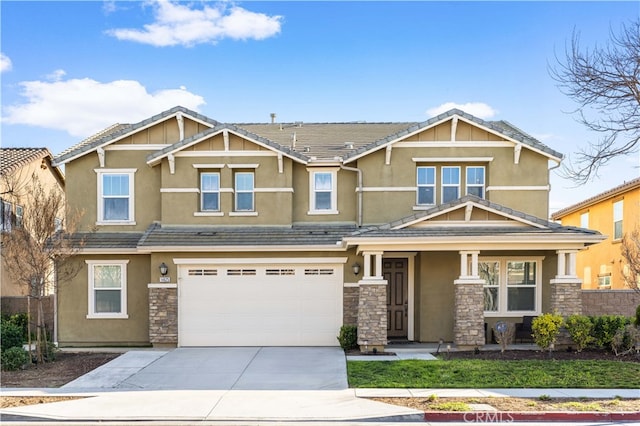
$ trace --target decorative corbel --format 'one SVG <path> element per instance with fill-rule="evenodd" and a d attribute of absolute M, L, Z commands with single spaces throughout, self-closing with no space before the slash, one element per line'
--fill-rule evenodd
<path fill-rule="evenodd" d="M 456 116 L 455 115 L 452 119 L 451 131 L 450 140 L 452 141 L 456 141 L 456 134 L 458 121 L 458 117 Z"/>
<path fill-rule="evenodd" d="M 179 130 L 179 139 L 182 140 L 184 139 L 184 118 L 182 114 L 182 113 L 179 112 L 176 116 L 178 126 Z"/>
<path fill-rule="evenodd" d="M 469 222 L 471 220 L 471 216 L 473 208 L 473 205 L 471 204 L 467 204 L 465 208 L 465 222 Z"/>
<path fill-rule="evenodd" d="M 521 144 L 516 144 L 514 147 L 514 164 L 519 164 L 520 154 L 521 154 L 522 146 Z"/>
<path fill-rule="evenodd" d="M 223 133 L 224 149 L 225 151 L 229 151 L 229 133 L 227 129 L 224 129 L 222 135 Z"/>
<path fill-rule="evenodd" d="M 175 174 L 175 157 L 173 154 L 169 154 L 167 157 L 168 162 L 169 166 L 170 174 Z"/>
<path fill-rule="evenodd" d="M 98 156 L 100 167 L 103 168 L 105 167 L 105 151 L 102 147 L 98 147 L 96 151 Z"/>
<path fill-rule="evenodd" d="M 283 157 L 282 153 L 278 153 L 277 157 L 278 165 L 278 173 L 282 174 L 283 172 Z"/>
<path fill-rule="evenodd" d="M 385 159 L 385 163 L 386 165 L 390 165 L 391 159 L 392 145 L 388 145 L 386 148 Z"/>

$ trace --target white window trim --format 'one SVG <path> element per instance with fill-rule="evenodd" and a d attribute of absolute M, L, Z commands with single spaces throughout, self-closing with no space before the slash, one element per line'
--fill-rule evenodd
<path fill-rule="evenodd" d="M 221 211 L 220 186 L 221 177 L 219 172 L 201 172 L 200 175 L 200 208 L 199 212 L 204 213 L 216 213 Z M 212 191 L 208 190 L 206 192 L 203 188 L 202 179 L 204 175 L 217 175 L 218 181 L 218 187 L 217 191 Z M 206 210 L 203 208 L 204 202 L 204 194 L 211 194 L 216 192 L 218 199 L 218 209 L 214 210 Z"/>
<path fill-rule="evenodd" d="M 127 265 L 130 260 L 84 260 L 88 267 L 88 313 L 86 317 L 88 319 L 128 319 L 127 306 Z M 94 266 L 111 266 L 113 265 L 117 265 L 121 267 L 121 305 L 122 311 L 119 313 L 98 313 L 94 312 L 95 301 L 94 286 Z"/>
<path fill-rule="evenodd" d="M 499 262 L 499 269 L 500 273 L 498 289 L 498 296 L 499 302 L 498 311 L 484 311 L 484 317 L 520 317 L 524 315 L 541 315 L 542 311 L 542 264 L 543 256 L 506 256 L 502 257 L 479 257 L 477 262 Z M 535 296 L 534 305 L 535 303 L 535 309 L 531 311 L 507 311 L 508 301 L 507 270 L 507 261 L 527 261 L 536 263 L 536 273 Z"/>
<path fill-rule="evenodd" d="M 458 190 L 458 198 L 460 198 L 461 190 L 461 181 L 462 179 L 460 166 L 443 166 L 440 168 L 441 176 L 441 182 L 440 180 L 441 188 L 441 195 L 440 204 L 445 204 L 444 197 L 445 188 L 449 188 L 456 187 Z M 448 184 L 444 183 L 444 169 L 458 169 L 458 185 Z M 446 201 L 449 202 L 451 201 Z"/>
<path fill-rule="evenodd" d="M 469 195 L 469 188 L 475 188 L 482 187 L 482 198 L 486 198 L 486 167 L 482 166 L 466 166 L 465 171 L 465 194 Z M 469 174 L 469 169 L 483 169 L 483 182 L 481 185 L 477 184 L 469 184 L 468 180 Z"/>
<path fill-rule="evenodd" d="M 233 213 L 253 213 L 257 212 L 256 208 L 255 189 L 255 171 L 250 171 L 244 172 L 241 171 L 234 173 L 233 178 L 234 182 L 234 186 L 233 190 L 234 194 L 234 208 Z M 252 186 L 252 190 L 238 190 L 237 186 L 237 176 L 240 174 L 251 174 L 253 179 Z M 238 209 L 238 194 L 245 194 L 250 193 L 252 197 L 252 208 L 250 209 L 242 210 Z"/>
<path fill-rule="evenodd" d="M 97 174 L 97 218 L 96 225 L 135 225 L 135 174 L 138 169 L 93 169 Z M 103 216 L 104 210 L 104 199 L 102 195 L 103 175 L 107 174 L 125 174 L 129 175 L 129 220 L 104 220 Z"/>
<path fill-rule="evenodd" d="M 431 207 L 436 205 L 437 183 L 437 171 L 436 167 L 432 166 L 416 166 L 416 206 L 414 206 L 414 210 L 419 210 L 420 208 Z M 433 169 L 434 173 L 434 183 L 431 185 L 420 185 L 418 181 L 418 168 Z M 426 204 L 419 204 L 419 189 L 422 187 L 432 187 L 433 189 L 434 202 Z"/>
<path fill-rule="evenodd" d="M 337 173 L 340 168 L 329 168 L 307 169 L 309 173 L 309 208 L 308 215 L 332 215 L 339 214 L 337 207 Z M 332 183 L 331 194 L 331 209 L 317 209 L 315 205 L 315 173 L 326 173 L 331 174 Z"/>
<path fill-rule="evenodd" d="M 590 218 L 589 211 L 588 211 L 580 214 L 580 227 L 583 228 L 589 228 L 589 224 Z"/>
<path fill-rule="evenodd" d="M 625 200 L 621 199 L 612 203 L 612 216 L 613 220 L 612 227 L 612 240 L 617 241 L 621 240 L 624 233 L 624 201 Z M 621 222 L 621 235 L 617 238 L 615 232 L 616 223 Z M 618 219 L 616 216 L 616 207 L 618 204 L 620 207 L 620 216 Z"/>

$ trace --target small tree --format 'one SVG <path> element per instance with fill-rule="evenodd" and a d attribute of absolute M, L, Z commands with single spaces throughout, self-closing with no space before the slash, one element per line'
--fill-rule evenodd
<path fill-rule="evenodd" d="M 5 267 L 12 280 L 28 288 L 28 298 L 36 301 L 36 358 L 39 363 L 44 362 L 47 351 L 47 339 L 45 327 L 43 300 L 50 285 L 54 291 L 56 285 L 72 278 L 79 272 L 81 265 L 69 259 L 76 254 L 82 245 L 82 240 L 72 237 L 81 214 L 68 212 L 65 219 L 65 200 L 63 192 L 57 188 L 46 188 L 34 173 L 28 183 L 16 181 L 15 177 L 5 175 L 1 176 L 6 187 L 5 194 L 9 194 L 18 202 L 25 206 L 21 222 L 4 233 L 2 237 L 2 256 L 5 261 Z"/>
<path fill-rule="evenodd" d="M 557 65 L 551 69 L 551 75 L 558 82 L 560 90 L 577 104 L 576 114 L 580 123 L 602 137 L 599 141 L 591 142 L 578 153 L 575 164 L 571 167 L 565 168 L 565 174 L 579 183 L 584 183 L 597 174 L 598 168 L 615 157 L 631 154 L 637 150 L 640 143 L 640 89 L 640 19 L 635 19 L 622 27 L 618 35 L 612 32 L 608 43 L 590 49 L 582 49 L 579 33 L 575 32 L 563 58 L 557 60 Z"/>
<path fill-rule="evenodd" d="M 636 228 L 631 232 L 624 235 L 621 246 L 621 254 L 624 259 L 626 264 L 623 267 L 622 275 L 625 285 L 636 292 L 640 292 L 640 229 Z"/>

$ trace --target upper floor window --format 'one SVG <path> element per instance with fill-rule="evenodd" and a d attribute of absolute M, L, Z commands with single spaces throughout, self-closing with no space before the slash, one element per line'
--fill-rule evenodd
<path fill-rule="evenodd" d="M 623 200 L 618 201 L 613 203 L 613 228 L 614 234 L 613 239 L 616 240 L 623 238 Z"/>
<path fill-rule="evenodd" d="M 589 228 L 589 212 L 585 212 L 580 215 L 580 227 L 585 229 Z"/>
<path fill-rule="evenodd" d="M 479 262 L 478 267 L 480 277 L 485 280 L 484 289 L 484 308 L 485 314 L 506 315 L 513 314 L 520 315 L 524 313 L 536 313 L 540 311 L 541 297 L 541 277 L 539 265 L 541 261 L 533 259 L 484 259 Z"/>
<path fill-rule="evenodd" d="M 133 224 L 134 220 L 134 175 L 135 169 L 96 169 L 98 176 L 98 224 Z"/>
<path fill-rule="evenodd" d="M 310 175 L 310 213 L 315 214 L 333 214 L 337 213 L 337 169 L 328 171 L 312 171 Z"/>
<path fill-rule="evenodd" d="M 254 172 L 235 172 L 235 211 L 255 211 L 254 202 Z"/>
<path fill-rule="evenodd" d="M 457 199 L 460 197 L 460 167 L 442 167 L 442 203 L 447 203 Z"/>
<path fill-rule="evenodd" d="M 24 210 L 23 206 L 17 205 L 16 204 L 15 219 L 15 226 L 18 228 L 22 228 L 23 224 L 23 220 Z"/>
<path fill-rule="evenodd" d="M 435 204 L 435 167 L 417 167 L 417 205 L 431 205 Z"/>
<path fill-rule="evenodd" d="M 485 167 L 472 166 L 474 167 L 466 167 L 466 194 L 474 195 L 480 198 L 484 198 L 485 186 Z"/>
<path fill-rule="evenodd" d="M 0 213 L 1 226 L 0 231 L 11 231 L 12 227 L 12 221 L 13 217 L 12 208 L 12 203 L 7 201 L 1 200 L 0 205 L 1 210 Z"/>
<path fill-rule="evenodd" d="M 89 267 L 88 274 L 88 318 L 127 318 L 127 266 L 128 260 L 108 261 L 92 261 L 86 260 Z"/>
<path fill-rule="evenodd" d="M 220 211 L 220 174 L 216 172 L 208 172 L 200 174 L 200 180 L 201 206 L 201 211 Z"/>

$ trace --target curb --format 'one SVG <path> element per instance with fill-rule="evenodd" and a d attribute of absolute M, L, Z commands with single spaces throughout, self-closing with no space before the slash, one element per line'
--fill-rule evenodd
<path fill-rule="evenodd" d="M 424 421 L 429 422 L 457 422 L 474 423 L 497 422 L 533 422 L 537 421 L 546 422 L 565 422 L 569 423 L 580 422 L 619 422 L 640 421 L 640 411 L 636 412 L 614 412 L 610 413 L 594 412 L 521 412 L 496 411 L 470 411 L 466 412 L 424 412 Z"/>

